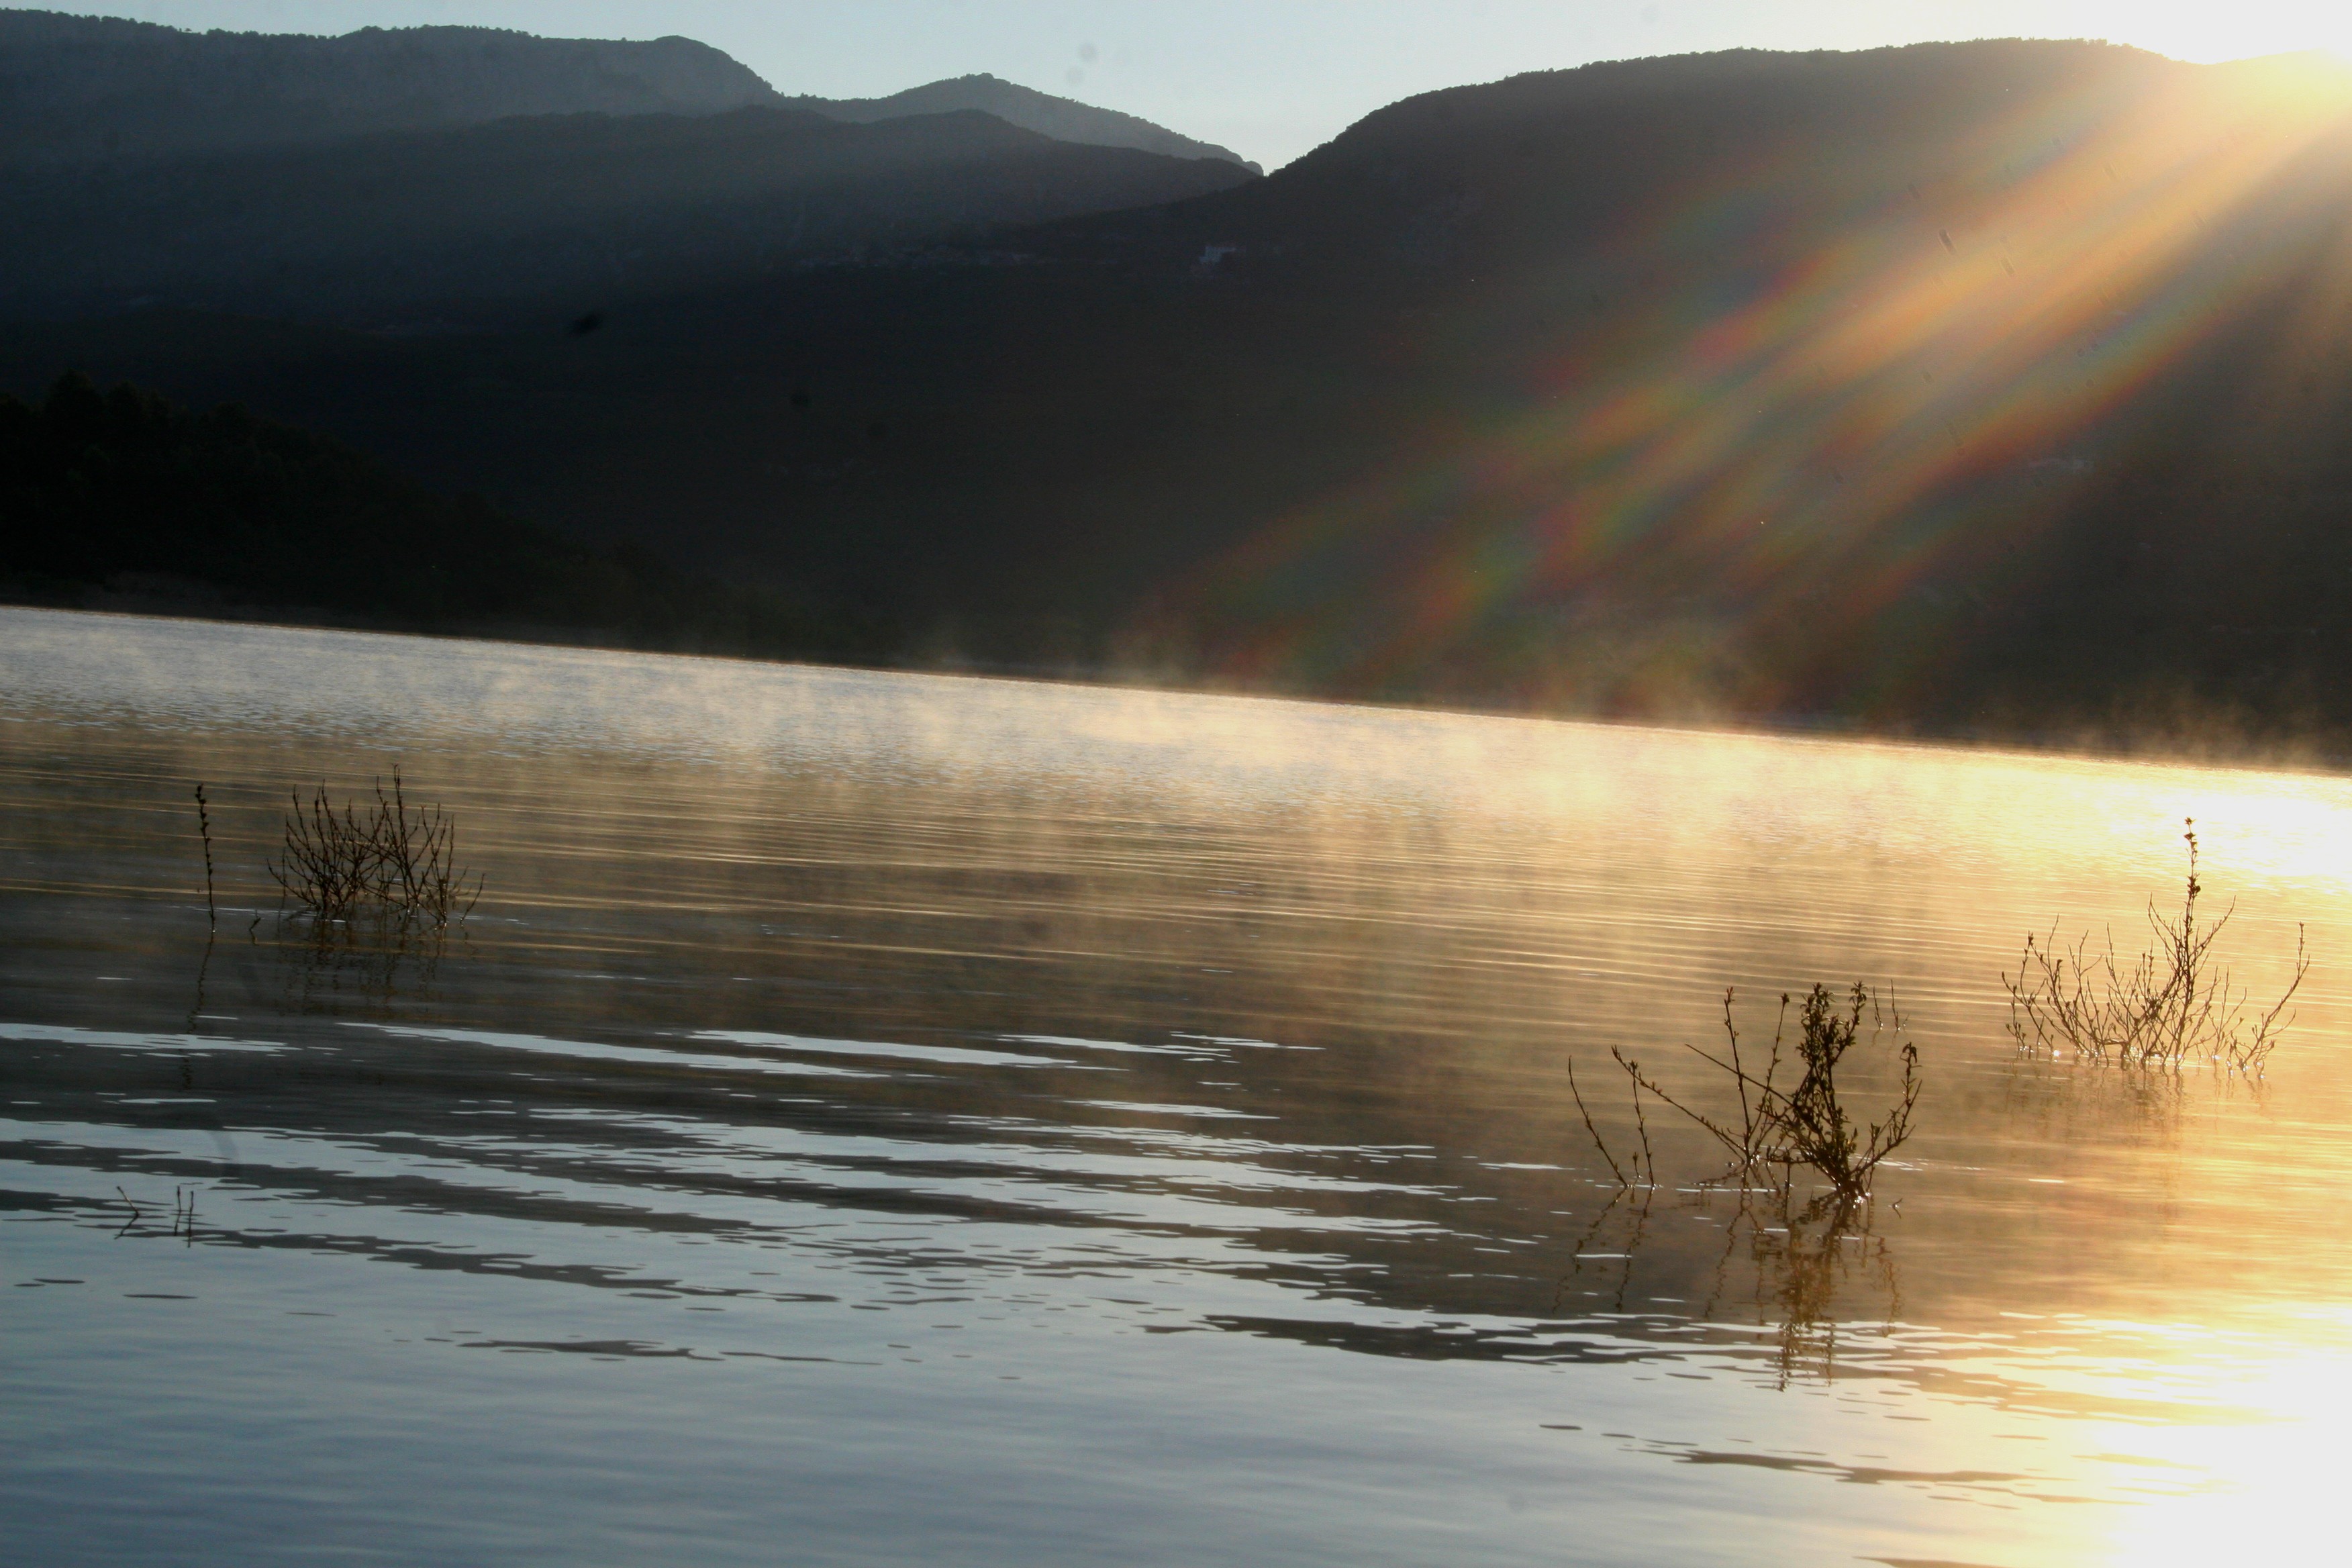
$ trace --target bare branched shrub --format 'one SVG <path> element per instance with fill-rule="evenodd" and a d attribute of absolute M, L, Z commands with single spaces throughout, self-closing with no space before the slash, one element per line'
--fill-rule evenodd
<path fill-rule="evenodd" d="M 1790 996 L 1783 994 L 1774 1036 L 1759 1076 L 1744 1056 L 1733 1013 L 1734 990 L 1727 986 L 1722 1002 L 1723 1028 L 1728 1044 L 1722 1058 L 1686 1045 L 1695 1055 L 1730 1076 L 1738 1095 L 1740 1118 L 1736 1129 L 1726 1117 L 1709 1117 L 1654 1091 L 1714 1137 L 1728 1152 L 1731 1163 L 1721 1180 L 1743 1179 L 1769 1164 L 1778 1132 L 1777 1108 L 1784 1098 L 1776 1082 L 1782 1062 Z"/>
<path fill-rule="evenodd" d="M 2287 1010 L 2311 964 L 2300 925 L 2292 977 L 2275 1004 L 2249 1018 L 2247 994 L 2216 962 L 2212 949 L 2235 909 L 2205 924 L 2199 917 L 2198 842 L 2191 818 L 2187 824 L 2188 876 L 2180 914 L 2168 918 L 2151 900 L 2147 911 L 2154 944 L 2126 968 L 2108 937 L 2104 952 L 2090 951 L 2087 937 L 2062 946 L 2054 930 L 2046 939 L 2027 936 L 2017 975 L 2001 977 L 2011 998 L 2010 1032 L 2024 1050 L 2054 1052 L 2063 1049 L 2094 1061 L 2132 1067 L 2177 1067 L 2194 1059 L 2209 1059 L 2246 1074 L 2259 1074 L 2294 1016 Z"/>
<path fill-rule="evenodd" d="M 446 925 L 469 914 L 479 895 L 482 879 L 459 868 L 455 859 L 455 822 L 437 805 L 412 813 L 405 804 L 400 775 L 395 766 L 389 799 L 379 782 L 375 789 L 384 901 L 403 910 L 425 917 L 433 925 Z"/>
<path fill-rule="evenodd" d="M 268 867 L 285 900 L 324 921 L 346 920 L 372 898 L 377 859 L 372 826 L 360 824 L 354 805 L 347 805 L 340 814 L 332 806 L 322 784 L 306 809 L 298 794 L 285 826 L 283 858 Z"/>
<path fill-rule="evenodd" d="M 1691 1046 L 1688 1049 L 1728 1077 L 1738 1095 L 1738 1120 L 1727 1111 L 1712 1113 L 1679 1100 L 1621 1051 L 1612 1053 L 1635 1086 L 1680 1112 L 1715 1139 L 1730 1156 L 1730 1164 L 1716 1182 L 1766 1180 L 1786 1193 L 1798 1169 L 1809 1169 L 1829 1183 L 1836 1195 L 1849 1201 L 1866 1196 L 1876 1167 L 1909 1137 L 1921 1089 L 1916 1047 L 1906 1041 L 1898 1046 L 1902 1079 L 1896 1101 L 1879 1121 L 1864 1122 L 1849 1110 L 1836 1081 L 1837 1069 L 1857 1040 L 1865 1013 L 1874 1020 L 1874 1035 L 1889 1026 L 1898 1037 L 1904 1027 L 1901 1016 L 1881 1012 L 1865 985 L 1856 982 L 1842 1005 L 1827 988 L 1817 984 L 1798 1007 L 1798 1033 L 1790 1041 L 1787 1028 L 1791 998 L 1784 994 L 1773 1041 L 1759 1063 L 1744 1055 L 1733 1015 L 1734 994 L 1727 988 L 1722 1009 L 1728 1047 L 1719 1056 Z M 1795 1069 L 1795 1083 L 1784 1087 L 1779 1076 L 1784 1066 Z"/>
<path fill-rule="evenodd" d="M 1902 1067 L 1899 1098 L 1882 1120 L 1864 1125 L 1850 1117 L 1835 1084 L 1835 1069 L 1856 1040 L 1864 1012 L 1873 1006 L 1867 989 L 1857 981 L 1851 988 L 1846 1007 L 1840 1010 L 1826 987 L 1815 984 L 1801 1007 L 1797 1051 L 1802 1070 L 1797 1088 L 1784 1098 L 1770 1102 L 1768 1113 L 1774 1132 L 1766 1157 L 1786 1169 L 1801 1163 L 1823 1175 L 1839 1194 L 1865 1194 L 1874 1168 L 1908 1137 L 1920 1090 L 1916 1047 L 1906 1041 L 1897 1048 Z M 1903 1026 L 1898 1013 L 1892 1021 L 1898 1035 Z"/>
<path fill-rule="evenodd" d="M 285 900 L 319 921 L 347 921 L 363 913 L 385 915 L 401 922 L 442 927 L 465 920 L 480 894 L 481 879 L 456 864 L 454 821 L 440 807 L 408 808 L 401 778 L 395 767 L 389 795 L 378 782 L 372 813 L 352 801 L 337 809 L 322 784 L 307 805 L 297 793 L 286 823 L 282 858 L 268 868 Z"/>

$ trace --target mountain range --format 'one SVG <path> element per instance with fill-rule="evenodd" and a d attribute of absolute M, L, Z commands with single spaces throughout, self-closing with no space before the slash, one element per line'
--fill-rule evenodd
<path fill-rule="evenodd" d="M 515 115 L 576 113 L 709 113 L 774 101 L 769 84 L 718 49 L 677 37 L 645 43 L 560 39 L 474 27 L 370 28 L 338 37 L 189 31 L 127 19 L 0 10 L 0 167 L 66 167 L 315 142 L 373 132 L 442 129 Z"/>
<path fill-rule="evenodd" d="M 1084 213 L 1163 204 L 1243 183 L 1255 173 L 1235 156 L 1139 120 L 979 76 L 936 83 L 877 101 L 788 100 L 728 56 L 682 37 L 639 43 L 550 39 L 479 28 L 369 29 L 341 37 L 187 33 L 146 23 L 0 11 L 0 230 L 10 237 L 0 277 L 0 314 L 62 319 L 158 304 L 409 330 L 442 330 L 554 309 L 577 315 L 614 300 L 704 287 L 831 258 L 867 258 Z"/>
<path fill-rule="evenodd" d="M 341 37 L 191 32 L 157 24 L 37 11 L 0 10 L 0 168 L 89 168 L 121 162 L 326 141 L 373 132 L 451 129 L 512 116 L 593 113 L 699 115 L 754 107 L 790 107 L 855 124 L 975 110 L 1060 142 L 1129 148 L 1180 158 L 1213 158 L 1259 171 L 1229 150 L 1178 134 L 1143 120 L 977 74 L 932 83 L 877 100 L 786 99 L 755 73 L 716 48 L 678 36 L 644 42 L 550 38 L 478 26 L 370 27 Z"/>
<path fill-rule="evenodd" d="M 300 423 L 562 535 L 840 610 L 861 643 L 804 651 L 1623 716 L 1758 719 L 2005 734 L 2131 729 L 2339 736 L 2352 729 L 2352 88 L 2339 66 L 2300 58 L 2199 68 L 2108 45 L 1993 41 L 1843 54 L 1741 51 L 1541 72 L 1402 100 L 1274 174 L 1140 147 L 1076 147 L 979 107 L 850 124 L 793 101 L 399 129 L 112 167 L 69 187 L 32 170 L 0 187 L 0 216 L 28 236 L 0 289 L 0 383 L 37 394 L 65 368 Z"/>

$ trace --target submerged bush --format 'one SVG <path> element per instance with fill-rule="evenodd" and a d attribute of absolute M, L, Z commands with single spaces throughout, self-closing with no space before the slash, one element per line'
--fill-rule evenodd
<path fill-rule="evenodd" d="M 1716 1182 L 1763 1180 L 1786 1195 L 1798 1169 L 1810 1170 L 1827 1182 L 1838 1200 L 1849 1203 L 1867 1196 L 1875 1168 L 1908 1139 L 1921 1090 L 1916 1047 L 1905 1040 L 1896 1049 L 1902 1076 L 1896 1101 L 1877 1120 L 1866 1122 L 1847 1106 L 1837 1081 L 1837 1070 L 1860 1037 L 1865 1014 L 1874 1021 L 1873 1035 L 1889 1026 L 1899 1039 L 1904 1026 L 1899 1012 L 1882 1011 L 1864 984 L 1856 981 L 1843 1003 L 1825 986 L 1816 984 L 1797 1009 L 1798 1033 L 1791 1041 L 1787 1027 L 1792 997 L 1784 993 L 1776 1033 L 1760 1064 L 1744 1054 L 1733 1014 L 1734 993 L 1727 988 L 1723 1000 L 1724 1055 L 1685 1047 L 1727 1077 L 1738 1098 L 1737 1121 L 1728 1110 L 1710 1112 L 1679 1101 L 1620 1050 L 1611 1052 L 1632 1083 L 1643 1152 L 1631 1162 L 1638 1175 L 1646 1164 L 1648 1183 L 1656 1184 L 1640 1100 L 1644 1092 L 1669 1105 L 1714 1138 L 1730 1156 L 1730 1164 Z M 1587 1126 L 1622 1184 L 1627 1184 L 1623 1168 L 1601 1141 L 1570 1075 L 1570 1083 Z M 1784 1084 L 1780 1076 L 1785 1068 L 1795 1070 L 1794 1084 Z"/>
<path fill-rule="evenodd" d="M 2082 1058 L 2129 1067 L 2172 1067 L 2199 1058 L 2224 1064 L 2232 1070 L 2258 1075 L 2293 1018 L 2286 1010 L 2311 965 L 2300 925 L 2292 977 L 2276 1002 L 2258 1016 L 2247 1017 L 2247 994 L 2216 962 L 2212 948 L 2235 910 L 2200 925 L 2199 914 L 2198 841 L 2192 818 L 2186 823 L 2188 869 L 2183 904 L 2177 919 L 2161 914 L 2152 900 L 2147 911 L 2155 943 L 2127 968 L 2118 960 L 2110 933 L 2104 952 L 2091 952 L 2086 936 L 2062 947 L 2053 930 L 2047 939 L 2027 936 L 2017 975 L 2001 977 L 2011 998 L 2010 1032 L 2026 1051 L 2070 1051 Z"/>
<path fill-rule="evenodd" d="M 363 814 L 356 801 L 336 809 L 322 784 L 307 805 L 297 793 L 286 822 L 282 858 L 268 867 L 285 900 L 320 921 L 346 921 L 362 913 L 383 914 L 401 922 L 443 927 L 465 919 L 480 895 L 481 879 L 455 862 L 455 822 L 438 806 L 414 810 L 406 805 L 402 778 L 395 767 L 389 794 L 377 783 L 373 813 Z"/>

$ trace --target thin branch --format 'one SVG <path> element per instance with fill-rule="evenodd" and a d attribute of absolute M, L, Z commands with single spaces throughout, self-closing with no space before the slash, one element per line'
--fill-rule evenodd
<path fill-rule="evenodd" d="M 1621 1189 L 1632 1186 L 1599 1132 L 1577 1087 L 1571 1058 L 1568 1063 L 1567 1071 L 1571 1092 L 1589 1133 L 1610 1168 Z"/>

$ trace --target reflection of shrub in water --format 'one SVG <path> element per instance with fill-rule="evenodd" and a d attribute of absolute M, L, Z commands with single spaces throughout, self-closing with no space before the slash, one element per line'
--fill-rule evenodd
<path fill-rule="evenodd" d="M 1858 1321 L 1879 1320 L 1891 1325 L 1903 1310 L 1899 1277 L 1892 1249 L 1872 1231 L 1868 1209 L 1827 1192 L 1801 1205 L 1787 1192 L 1741 1188 L 1726 1228 L 1707 1296 L 1693 1316 L 1701 1323 L 1747 1318 L 1773 1329 L 1779 1384 L 1784 1387 L 1799 1377 L 1835 1378 L 1841 1333 Z M 1635 1272 L 1649 1241 L 1655 1187 L 1621 1187 L 1602 1206 L 1575 1245 L 1550 1301 L 1554 1315 L 1568 1310 L 1571 1297 L 1599 1298 L 1603 1310 L 1620 1317 L 1635 1309 Z M 1858 1280 L 1880 1304 L 1861 1317 L 1841 1307 Z M 1685 1213 L 1709 1208 L 1708 1194 L 1676 1207 Z"/>
<path fill-rule="evenodd" d="M 320 923 L 346 922 L 363 913 L 383 917 L 396 924 L 441 928 L 464 920 L 480 896 L 481 879 L 455 862 L 455 822 L 438 806 L 413 810 L 406 805 L 401 775 L 395 767 L 388 795 L 380 781 L 375 786 L 373 810 L 363 813 L 356 801 L 336 809 L 322 784 L 306 805 L 298 794 L 285 823 L 282 858 L 268 867 L 286 902 Z"/>
<path fill-rule="evenodd" d="M 1834 1377 L 1842 1320 L 1835 1309 L 1841 1286 L 1859 1269 L 1867 1267 L 1885 1298 L 1885 1319 L 1890 1324 L 1902 1312 L 1899 1280 L 1891 1250 L 1830 1194 L 1790 1215 L 1783 1203 L 1777 1226 L 1766 1226 L 1751 1209 L 1735 1217 L 1726 1248 L 1738 1244 L 1740 1218 L 1748 1222 L 1759 1319 L 1776 1321 L 1779 1378 L 1783 1386 L 1810 1369 L 1825 1381 Z"/>
<path fill-rule="evenodd" d="M 1843 1005 L 1825 986 L 1815 984 L 1798 1009 L 1799 1034 L 1791 1043 L 1787 1029 L 1791 997 L 1784 994 L 1774 1037 L 1760 1063 L 1745 1054 L 1732 1011 L 1733 993 L 1727 988 L 1722 1009 L 1727 1045 L 1722 1055 L 1685 1047 L 1725 1076 L 1738 1097 L 1738 1112 L 1704 1110 L 1675 1098 L 1619 1049 L 1611 1053 L 1632 1084 L 1643 1151 L 1630 1164 L 1649 1186 L 1657 1184 L 1640 1097 L 1645 1092 L 1675 1110 L 1715 1139 L 1730 1156 L 1730 1165 L 1711 1183 L 1745 1183 L 1761 1178 L 1786 1196 L 1798 1169 L 1809 1169 L 1829 1183 L 1832 1197 L 1845 1205 L 1867 1197 L 1876 1167 L 1908 1139 L 1921 1089 L 1916 1046 L 1900 1044 L 1901 1084 L 1897 1100 L 1880 1120 L 1865 1123 L 1847 1107 L 1837 1082 L 1836 1071 L 1856 1042 L 1865 1013 L 1874 1020 L 1874 1036 L 1890 1025 L 1898 1038 L 1904 1029 L 1900 1012 L 1882 1013 L 1865 985 L 1856 981 Z M 1621 1185 L 1629 1185 L 1623 1167 L 1602 1141 L 1570 1073 L 1570 1086 L 1587 1127 Z M 1785 1067 L 1796 1072 L 1794 1085 L 1784 1086 L 1779 1076 Z"/>
<path fill-rule="evenodd" d="M 2180 1073 L 2158 1072 L 2120 1075 L 2100 1072 L 2096 1063 L 2036 1052 L 2021 1052 L 2001 1067 L 1998 1103 L 2002 1124 L 2014 1134 L 2060 1145 L 2095 1142 L 2126 1148 L 2177 1147 L 2186 1131 L 2189 1110 L 2202 1100 L 2191 1098 L 2192 1079 Z M 2259 1098 L 2263 1090 L 2263 1079 L 2231 1076 L 2220 1081 L 2224 1095 L 2243 1091 Z"/>
<path fill-rule="evenodd" d="M 362 919 L 345 922 L 286 922 L 271 946 L 279 963 L 284 993 L 279 1005 L 291 1012 L 343 1014 L 356 1004 L 364 1014 L 384 1016 L 432 996 L 441 961 L 447 951 L 447 927 L 406 925 L 396 920 Z"/>
<path fill-rule="evenodd" d="M 1760 1052 L 1745 1046 L 1737 1026 L 1732 990 L 1723 997 L 1724 1046 L 1719 1053 L 1686 1047 L 1711 1068 L 1736 1104 L 1705 1108 L 1669 1092 L 1638 1061 L 1612 1050 L 1633 1094 L 1639 1148 L 1621 1157 L 1606 1144 L 1570 1071 L 1570 1093 L 1619 1189 L 1577 1245 L 1570 1274 L 1560 1281 L 1561 1297 L 1588 1262 L 1617 1263 L 1616 1310 L 1622 1311 L 1660 1182 L 1643 1104 L 1645 1096 L 1663 1101 L 1712 1138 L 1728 1156 L 1728 1167 L 1697 1184 L 1703 1188 L 1727 1187 L 1737 1194 L 1713 1295 L 1699 1315 L 1711 1320 L 1725 1292 L 1731 1260 L 1746 1238 L 1759 1321 L 1777 1322 L 1781 1382 L 1815 1368 L 1824 1378 L 1833 1372 L 1840 1321 L 1833 1309 L 1841 1282 L 1867 1258 L 1875 1264 L 1893 1314 L 1898 1302 L 1892 1258 L 1870 1233 L 1868 1201 L 1875 1170 L 1911 1136 L 1922 1087 L 1916 1048 L 1904 1038 L 1903 1017 L 1857 981 L 1842 998 L 1818 984 L 1800 1001 L 1784 994 L 1771 1043 Z M 1901 1081 L 1894 1102 L 1874 1121 L 1850 1106 L 1837 1078 L 1868 1022 L 1895 1038 Z M 1800 1171 L 1811 1171 L 1827 1189 L 1800 1204 L 1794 1190 Z M 1614 1229 L 1614 1247 L 1593 1250 Z"/>
<path fill-rule="evenodd" d="M 2002 976 L 2011 1002 L 2009 1030 L 2023 1050 L 2066 1051 L 2096 1063 L 2175 1068 L 2190 1059 L 2206 1058 L 2248 1075 L 2259 1073 L 2293 1017 L 2285 1011 L 2310 966 L 2301 926 L 2291 979 L 2274 1005 L 2250 1022 L 2245 1016 L 2247 995 L 2217 963 L 2212 950 L 2232 910 L 2206 925 L 2199 921 L 2198 843 L 2191 818 L 2187 825 L 2188 873 L 2183 905 L 2178 920 L 2161 915 L 2151 900 L 2147 914 L 2156 942 L 2127 969 L 2120 963 L 2110 935 L 2104 952 L 2090 952 L 2085 936 L 2063 948 L 2053 931 L 2048 939 L 2027 937 L 2017 976 Z"/>

